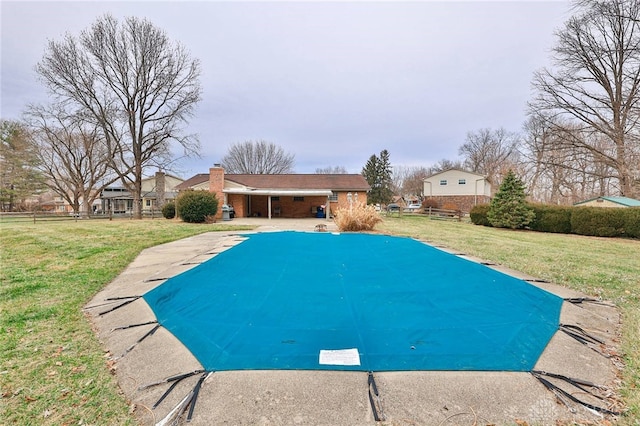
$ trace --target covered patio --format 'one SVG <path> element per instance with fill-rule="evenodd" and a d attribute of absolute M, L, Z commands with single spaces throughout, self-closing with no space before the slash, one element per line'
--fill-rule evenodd
<path fill-rule="evenodd" d="M 216 193 L 224 203 L 233 206 L 237 218 L 259 217 L 268 218 L 330 218 L 337 207 L 345 207 L 353 203 L 367 203 L 367 191 L 371 188 L 361 174 L 276 174 L 270 175 L 248 174 L 225 174 L 221 167 L 210 168 L 209 191 Z"/>

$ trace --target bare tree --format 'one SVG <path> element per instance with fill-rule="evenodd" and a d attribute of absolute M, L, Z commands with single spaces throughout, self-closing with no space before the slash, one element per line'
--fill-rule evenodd
<path fill-rule="evenodd" d="M 31 136 L 37 149 L 37 154 L 40 161 L 38 167 L 45 177 L 47 186 L 71 205 L 75 213 L 87 216 L 92 213 L 91 207 L 103 189 L 117 180 L 118 176 L 109 168 L 113 161 L 99 129 L 95 124 L 83 122 L 82 118 L 65 111 L 63 105 L 51 105 L 47 107 L 30 107 L 28 113 L 32 129 Z"/>
<path fill-rule="evenodd" d="M 457 169 L 464 170 L 465 167 L 461 160 L 455 160 L 441 159 L 427 170 L 430 172 L 429 175 L 442 172 L 452 169 Z"/>
<path fill-rule="evenodd" d="M 329 167 L 320 168 L 316 168 L 315 173 L 318 174 L 348 174 L 348 173 L 347 169 L 343 166 L 327 166 Z"/>
<path fill-rule="evenodd" d="M 615 172 L 620 194 L 632 196 L 634 189 L 634 181 L 640 178 L 639 98 L 640 80 L 640 0 L 581 0 L 574 3 L 576 12 L 557 34 L 557 44 L 553 50 L 554 69 L 544 69 L 536 73 L 533 80 L 533 87 L 538 93 L 529 105 L 532 111 L 547 119 L 550 127 L 569 122 L 577 132 L 565 132 L 562 144 L 569 150 L 586 151 Z"/>
<path fill-rule="evenodd" d="M 503 176 L 511 169 L 513 169 L 517 161 L 517 146 L 519 139 L 519 135 L 513 132 L 509 132 L 502 128 L 494 130 L 484 128 L 474 132 L 467 132 L 466 143 L 459 148 L 459 153 L 464 159 L 464 164 L 466 169 L 473 172 L 485 175 L 488 181 L 495 185 L 499 185 Z"/>
<path fill-rule="evenodd" d="M 591 151 L 578 149 L 563 143 L 568 139 L 592 138 L 598 135 L 590 133 L 585 133 L 567 123 L 548 126 L 549 119 L 542 119 L 537 116 L 531 116 L 525 125 L 523 139 L 520 146 L 521 164 L 523 175 L 528 181 L 529 192 L 532 200 L 556 204 L 570 204 L 593 196 L 604 195 L 610 192 L 615 173 L 610 167 Z M 595 147 L 600 143 L 596 140 L 587 142 Z"/>
<path fill-rule="evenodd" d="M 68 35 L 61 41 L 49 41 L 46 52 L 35 68 L 41 79 L 57 100 L 77 109 L 83 119 L 96 125 L 112 158 L 111 166 L 122 182 L 133 194 L 133 216 L 141 219 L 141 185 L 145 168 L 169 158 L 170 143 L 176 142 L 189 154 L 197 153 L 198 143 L 196 136 L 185 135 L 183 128 L 200 99 L 201 89 L 199 82 L 200 63 L 192 59 L 185 48 L 170 41 L 165 33 L 146 20 L 130 17 L 121 24 L 113 16 L 105 15 L 97 20 L 89 29 L 82 31 L 77 38 Z"/>
<path fill-rule="evenodd" d="M 395 166 L 394 165 L 392 179 L 392 188 L 394 193 L 409 197 L 422 197 L 424 192 L 424 179 L 431 174 L 431 169 L 424 167 L 417 167 Z"/>
<path fill-rule="evenodd" d="M 230 147 L 228 152 L 222 160 L 221 164 L 228 173 L 245 174 L 285 174 L 293 172 L 295 155 L 287 153 L 280 147 L 272 143 L 262 140 L 258 141 L 248 141 L 234 144 Z"/>

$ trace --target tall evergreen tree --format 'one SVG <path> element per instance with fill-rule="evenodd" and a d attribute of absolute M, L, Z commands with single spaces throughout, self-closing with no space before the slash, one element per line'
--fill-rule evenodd
<path fill-rule="evenodd" d="M 509 170 L 503 182 L 495 196 L 491 201 L 487 217 L 490 223 L 495 227 L 517 229 L 523 228 L 531 222 L 535 217 L 535 213 L 526 203 L 525 187 L 523 183 L 515 174 L 513 170 Z"/>
<path fill-rule="evenodd" d="M 392 167 L 390 161 L 390 157 L 389 152 L 385 149 L 380 152 L 378 164 L 378 173 L 380 193 L 380 198 L 382 203 L 387 204 L 391 202 L 393 196 L 393 192 L 391 188 L 392 184 Z"/>
<path fill-rule="evenodd" d="M 362 175 L 364 176 L 371 188 L 367 198 L 369 204 L 388 204 L 392 199 L 393 193 L 391 189 L 392 181 L 392 168 L 390 162 L 388 150 L 382 150 L 379 157 L 374 154 L 370 157 L 362 171 Z"/>
<path fill-rule="evenodd" d="M 27 133 L 25 126 L 19 122 L 0 119 L 0 211 L 16 211 L 27 207 L 23 205 L 26 199 L 40 193 L 44 190 L 44 180 L 37 168 L 38 162 L 37 151 Z"/>

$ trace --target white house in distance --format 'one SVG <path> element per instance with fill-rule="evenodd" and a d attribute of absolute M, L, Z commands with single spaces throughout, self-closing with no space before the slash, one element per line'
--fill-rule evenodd
<path fill-rule="evenodd" d="M 479 174 L 456 169 L 451 169 L 434 174 L 424 179 L 424 192 L 425 200 L 431 200 L 437 204 L 437 208 L 445 209 L 458 210 L 465 212 L 469 212 L 474 205 L 490 203 L 491 194 L 491 185 L 487 180 L 485 176 Z"/>
<path fill-rule="evenodd" d="M 155 176 L 144 178 L 141 183 L 142 185 L 142 207 L 143 211 L 151 211 L 161 209 L 166 202 L 174 200 L 177 195 L 177 186 L 185 181 L 181 178 L 161 172 L 156 172 Z M 130 213 L 133 208 L 133 196 L 128 190 L 122 187 L 108 187 L 103 190 L 100 197 L 101 205 L 100 209 L 102 213 Z"/>

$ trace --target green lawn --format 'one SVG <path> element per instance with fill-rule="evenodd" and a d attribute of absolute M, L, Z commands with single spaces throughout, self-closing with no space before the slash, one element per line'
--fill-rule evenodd
<path fill-rule="evenodd" d="M 0 381 L 1 385 L 0 424 L 71 424 L 136 424 L 106 364 L 105 355 L 81 309 L 92 296 L 119 274 L 144 248 L 204 232 L 227 229 L 233 225 L 192 225 L 161 219 L 140 221 L 125 220 L 36 223 L 0 223 Z M 439 221 L 417 216 L 388 218 L 377 227 L 378 231 L 418 237 L 528 273 L 618 303 L 623 313 L 623 348 L 626 364 L 622 391 L 630 411 L 621 424 L 633 425 L 640 412 L 640 241 L 545 234 L 485 228 L 464 223 Z M 420 265 L 416 265 L 415 273 L 420 273 Z"/>
<path fill-rule="evenodd" d="M 124 220 L 110 221 L 96 220 L 26 223 L 0 222 L 0 378 L 2 397 L 0 424 L 33 425 L 91 424 L 102 425 L 135 424 L 128 407 L 106 365 L 104 353 L 81 309 L 97 292 L 113 279 L 145 248 L 209 231 L 241 228 L 220 224 L 196 225 L 160 219 L 142 221 Z"/>

